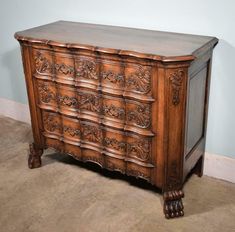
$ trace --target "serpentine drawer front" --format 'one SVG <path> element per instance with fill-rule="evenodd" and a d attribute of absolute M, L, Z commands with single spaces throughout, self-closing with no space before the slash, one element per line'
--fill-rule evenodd
<path fill-rule="evenodd" d="M 181 34 L 90 24 L 59 21 L 53 23 L 16 33 L 15 38 L 20 42 L 22 54 L 33 130 L 34 143 L 30 145 L 30 152 L 28 160 L 29 168 L 36 168 L 41 166 L 41 156 L 44 149 L 51 147 L 60 152 L 66 153 L 79 160 L 93 162 L 107 169 L 144 179 L 159 188 L 163 191 L 164 204 L 163 208 L 166 218 L 183 216 L 182 191 L 183 184 L 187 176 L 192 170 L 200 176 L 202 175 L 205 141 L 205 137 L 212 51 L 218 40 L 212 37 Z"/>

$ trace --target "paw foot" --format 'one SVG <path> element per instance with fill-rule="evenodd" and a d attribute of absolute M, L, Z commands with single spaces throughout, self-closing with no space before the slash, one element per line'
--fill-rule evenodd
<path fill-rule="evenodd" d="M 184 207 L 182 201 L 183 196 L 184 198 L 184 194 L 181 190 L 179 191 L 173 191 L 165 192 L 164 195 L 164 213 L 166 218 L 168 219 L 178 217 L 180 217 L 184 215 L 184 210 L 183 212 Z"/>
<path fill-rule="evenodd" d="M 40 149 L 36 149 L 34 144 L 30 144 L 29 147 L 28 165 L 28 166 L 30 169 L 37 168 L 41 166 L 41 160 L 42 150 Z"/>

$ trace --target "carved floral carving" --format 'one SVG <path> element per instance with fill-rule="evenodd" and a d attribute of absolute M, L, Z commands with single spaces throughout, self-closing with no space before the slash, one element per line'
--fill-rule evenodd
<path fill-rule="evenodd" d="M 66 65 L 67 64 L 61 63 L 63 64 L 55 64 L 55 68 L 56 72 L 66 75 L 73 75 L 74 73 L 74 67 Z"/>
<path fill-rule="evenodd" d="M 82 59 L 80 60 L 79 60 L 77 64 L 77 68 L 76 73 L 77 77 L 81 78 L 92 79 L 97 80 L 98 78 L 97 67 L 95 62 L 91 60 Z"/>
<path fill-rule="evenodd" d="M 65 95 L 61 96 L 63 95 L 57 95 L 57 100 L 58 104 L 67 106 L 75 108 L 78 106 L 78 99 L 77 101 L 76 97 L 72 97 Z"/>
<path fill-rule="evenodd" d="M 102 131 L 99 127 L 91 125 L 83 124 L 82 129 L 82 135 L 83 139 L 88 140 L 90 142 L 98 143 L 102 143 L 103 137 Z"/>
<path fill-rule="evenodd" d="M 50 89 L 48 85 L 44 82 L 39 82 L 38 85 L 39 98 L 41 102 L 48 103 L 53 100 L 55 99 L 55 95 L 54 94 Z"/>
<path fill-rule="evenodd" d="M 80 130 L 78 129 L 73 128 L 68 126 L 64 126 L 63 129 L 64 133 L 66 133 L 71 136 L 73 137 L 81 135 L 80 134 Z"/>
<path fill-rule="evenodd" d="M 51 72 L 51 65 L 48 59 L 44 56 L 43 55 L 41 52 L 37 51 L 37 52 L 34 58 L 36 71 L 39 73 L 46 73 Z"/>
<path fill-rule="evenodd" d="M 172 86 L 172 102 L 174 105 L 178 105 L 180 102 L 180 90 L 182 86 L 182 83 L 184 75 L 184 71 L 180 69 L 181 70 L 179 70 L 175 72 L 170 74 L 170 79 Z"/>
<path fill-rule="evenodd" d="M 149 140 L 139 139 L 136 140 L 131 143 L 120 141 L 116 140 L 118 139 L 106 137 L 104 139 L 104 145 L 113 149 L 118 150 L 116 151 L 126 152 L 127 156 L 136 158 L 144 162 L 149 161 L 150 157 L 150 153 L 151 145 Z"/>
<path fill-rule="evenodd" d="M 129 88 L 142 93 L 147 93 L 150 91 L 151 87 L 151 69 L 147 67 L 139 66 L 137 71 L 133 73 L 128 76 L 127 75 L 127 79 L 126 84 Z"/>
<path fill-rule="evenodd" d="M 57 130 L 61 131 L 59 130 L 61 130 L 60 124 L 57 120 L 52 114 L 48 113 L 46 114 L 44 114 L 43 117 L 44 127 L 47 131 L 52 132 L 56 131 Z"/>
<path fill-rule="evenodd" d="M 150 158 L 150 150 L 151 144 L 150 146 L 150 141 L 141 139 L 139 140 L 137 140 L 130 144 L 131 143 L 127 143 L 127 154 L 132 157 L 134 157 L 142 161 L 148 161 Z"/>
<path fill-rule="evenodd" d="M 99 95 L 96 95 L 88 93 L 80 93 L 81 98 L 80 99 L 80 109 L 83 109 L 88 110 L 93 112 L 97 112 L 97 113 L 101 112 L 101 108 L 102 104 L 101 103 L 101 99 Z"/>
<path fill-rule="evenodd" d="M 138 105 L 136 108 L 136 110 L 128 111 L 127 114 L 127 121 L 128 121 L 135 124 L 136 125 L 142 128 L 147 128 L 149 127 L 151 122 L 150 119 L 151 118 L 150 111 L 150 106 L 148 105 Z"/>
<path fill-rule="evenodd" d="M 120 107 L 116 107 L 116 106 L 112 104 L 110 105 L 103 105 L 103 113 L 104 115 L 113 117 L 121 120 L 125 119 L 125 111 L 124 109 Z"/>
<path fill-rule="evenodd" d="M 118 73 L 118 74 L 115 73 L 111 71 L 106 71 L 108 72 L 102 72 L 101 75 L 102 78 L 109 81 L 110 82 L 115 84 L 117 83 L 123 86 L 124 84 L 124 75 Z"/>
<path fill-rule="evenodd" d="M 105 147 L 106 146 L 116 150 L 124 152 L 126 151 L 126 143 L 122 141 L 118 141 L 117 139 L 113 138 L 105 137 L 104 140 Z"/>

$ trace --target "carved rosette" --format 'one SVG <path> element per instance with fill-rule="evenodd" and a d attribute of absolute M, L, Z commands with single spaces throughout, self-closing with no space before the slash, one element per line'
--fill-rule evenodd
<path fill-rule="evenodd" d="M 46 103 L 48 103 L 55 99 L 55 95 L 54 94 L 50 89 L 48 85 L 44 82 L 39 82 L 38 85 L 39 98 L 41 102 Z"/>
<path fill-rule="evenodd" d="M 127 143 L 127 155 L 131 157 L 133 157 L 145 162 L 150 160 L 150 148 L 151 146 L 150 141 L 141 139 L 139 140 L 137 140 L 131 143 Z"/>
<path fill-rule="evenodd" d="M 56 72 L 64 75 L 73 75 L 74 73 L 74 67 L 66 65 L 67 64 L 61 63 L 63 64 L 55 64 L 55 68 Z"/>
<path fill-rule="evenodd" d="M 91 142 L 95 143 L 99 143 L 101 144 L 103 140 L 103 136 L 102 131 L 99 127 L 96 126 L 83 124 L 82 129 L 82 137 L 83 139 L 88 141 Z"/>
<path fill-rule="evenodd" d="M 130 122 L 134 124 L 139 127 L 144 128 L 148 128 L 150 126 L 151 122 L 151 117 L 150 106 L 148 105 L 138 105 L 136 108 L 136 110 L 128 111 L 127 114 L 127 122 Z"/>
<path fill-rule="evenodd" d="M 145 94 L 149 92 L 151 88 L 151 69 L 148 67 L 139 66 L 137 71 L 133 73 L 126 77 L 126 84 L 129 89 L 132 89 L 138 92 Z"/>
<path fill-rule="evenodd" d="M 184 76 L 184 71 L 180 69 L 173 73 L 171 73 L 169 78 L 171 82 L 172 90 L 172 104 L 174 105 L 178 105 L 180 102 L 180 91 L 182 87 L 182 84 Z"/>
<path fill-rule="evenodd" d="M 101 97 L 98 95 L 91 94 L 89 93 L 85 93 L 81 92 L 80 95 L 80 109 L 82 109 L 98 113 L 101 112 L 102 104 Z"/>
<path fill-rule="evenodd" d="M 98 80 L 97 66 L 95 62 L 91 60 L 85 60 L 82 59 L 78 61 L 77 66 L 76 74 L 78 78 L 82 78 L 89 79 Z"/>
<path fill-rule="evenodd" d="M 103 72 L 101 73 L 101 77 L 106 80 L 107 80 L 112 83 L 122 85 L 120 86 L 124 86 L 124 75 L 122 74 L 117 73 L 119 74 L 117 74 L 111 71 L 106 71 L 108 72 Z"/>
<path fill-rule="evenodd" d="M 124 109 L 120 107 L 116 107 L 116 106 L 112 104 L 110 105 L 103 105 L 103 113 L 105 116 L 109 116 L 122 120 L 126 119 L 125 118 L 125 111 Z"/>

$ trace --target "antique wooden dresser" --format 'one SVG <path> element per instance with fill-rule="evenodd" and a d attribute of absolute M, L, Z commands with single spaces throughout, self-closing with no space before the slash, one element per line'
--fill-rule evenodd
<path fill-rule="evenodd" d="M 81 23 L 59 21 L 54 23 L 15 33 L 15 38 L 20 42 L 29 102 L 34 140 L 30 147 L 28 162 L 29 168 L 36 168 L 41 166 L 41 156 L 44 149 L 51 147 L 63 153 L 67 153 L 77 159 L 85 162 L 89 161 L 97 164 L 104 168 L 144 179 L 162 190 L 164 202 L 163 210 L 167 219 L 184 215 L 182 201 L 183 195 L 182 187 L 187 175 L 193 170 L 197 175 L 202 176 L 206 126 L 212 52 L 218 40 L 211 37 L 154 31 Z"/>

